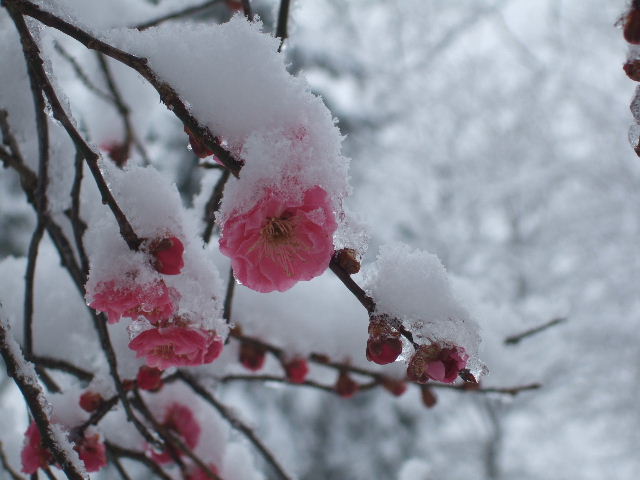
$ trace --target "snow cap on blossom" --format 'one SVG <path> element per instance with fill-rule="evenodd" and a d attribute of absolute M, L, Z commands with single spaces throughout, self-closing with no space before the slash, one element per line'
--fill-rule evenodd
<path fill-rule="evenodd" d="M 478 326 L 454 294 L 444 267 L 436 256 L 420 250 L 414 250 L 404 244 L 393 244 L 382 247 L 375 263 L 365 270 L 365 290 L 376 301 L 376 315 L 387 315 L 400 321 L 404 327 L 412 333 L 416 342 L 420 344 L 438 344 L 442 346 L 454 346 L 464 353 L 465 361 L 469 361 L 471 369 L 481 370 L 480 362 L 476 359 L 480 340 Z M 449 375 L 440 375 L 434 372 L 434 377 L 449 378 Z"/>
<path fill-rule="evenodd" d="M 173 366 L 196 366 L 213 362 L 221 354 L 223 347 L 222 338 L 214 331 L 193 327 L 176 325 L 172 326 L 153 328 L 144 331 L 137 335 L 129 344 L 129 348 L 136 351 L 136 358 L 144 357 L 147 365 L 163 370 Z"/>
<path fill-rule="evenodd" d="M 169 318 L 176 311 L 176 300 L 179 296 L 177 291 L 170 289 L 161 279 L 152 283 L 136 284 L 134 280 L 126 279 L 123 283 L 113 279 L 98 284 L 91 300 L 88 306 L 107 314 L 109 323 L 117 323 L 122 316 L 135 319 L 142 316 L 153 323 Z"/>
<path fill-rule="evenodd" d="M 327 192 L 319 186 L 315 186 L 303 192 L 301 199 L 282 191 L 267 190 L 264 195 L 249 211 L 231 216 L 224 222 L 222 234 L 219 242 L 221 252 L 232 259 L 234 273 L 240 282 L 250 288 L 260 292 L 283 291 L 287 290 L 300 280 L 309 280 L 323 273 L 328 266 L 333 252 L 333 235 L 337 226 Z"/>
<path fill-rule="evenodd" d="M 43 445 L 40 431 L 34 420 L 29 426 L 25 434 L 25 442 L 21 452 L 22 472 L 29 474 L 34 474 L 39 468 L 43 468 L 49 465 L 53 459 L 51 452 Z"/>
<path fill-rule="evenodd" d="M 409 362 L 407 369 L 407 376 L 409 380 L 421 383 L 425 383 L 430 379 L 441 382 L 447 383 L 451 383 L 456 380 L 461 370 L 465 368 L 467 363 L 468 357 L 463 348 L 456 346 L 442 346 L 435 344 L 429 345 L 421 345 L 414 354 Z"/>
<path fill-rule="evenodd" d="M 175 402 L 169 405 L 167 408 L 162 422 L 162 426 L 179 435 L 189 448 L 194 449 L 198 444 L 201 432 L 201 428 L 190 408 L 183 404 Z M 158 453 L 152 451 L 151 455 L 154 460 L 159 463 L 166 463 L 172 460 L 170 453 L 166 451 Z M 183 451 L 177 451 L 176 454 L 183 455 Z"/>

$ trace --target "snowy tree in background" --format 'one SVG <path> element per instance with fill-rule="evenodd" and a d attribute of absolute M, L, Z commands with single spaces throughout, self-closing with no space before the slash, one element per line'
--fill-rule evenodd
<path fill-rule="evenodd" d="M 0 348 L 5 364 L 0 462 L 10 478 L 56 478 L 281 479 L 599 478 L 610 468 L 595 455 L 572 475 L 576 456 L 593 445 L 587 434 L 561 434 L 555 427 L 585 425 L 571 407 L 620 355 L 638 356 L 628 339 L 638 295 L 628 287 L 639 277 L 630 258 L 637 232 L 638 168 L 623 159 L 629 146 L 601 149 L 596 137 L 606 138 L 600 107 L 626 103 L 615 95 L 616 79 L 598 90 L 580 63 L 562 65 L 565 58 L 603 57 L 621 46 L 604 40 L 624 5 L 599 6 L 599 2 L 473 2 L 329 0 L 314 2 L 215 0 L 187 5 L 177 0 L 87 1 L 3 0 L 0 12 L 0 125 L 1 129 L 0 222 L 0 265 Z M 615 450 L 621 479 L 637 466 L 622 446 L 633 430 L 632 390 L 620 388 L 616 395 L 597 395 L 584 404 L 596 445 L 612 420 L 626 426 Z M 592 345 L 602 343 L 602 328 L 592 321 L 595 304 L 605 317 L 618 319 L 606 335 L 622 339 L 614 355 Z M 539 411 L 553 419 L 551 430 L 567 447 L 561 456 L 555 442 L 538 445 Z M 621 369 L 606 377 L 617 384 L 633 385 L 634 371 Z M 588 27 L 593 45 L 583 46 L 574 33 Z M 522 19 L 551 19 L 550 27 L 535 29 Z M 615 224 L 619 245 L 605 250 L 612 228 Z M 613 188 L 593 195 L 592 185 L 600 182 Z M 604 154 L 617 165 L 592 161 Z M 611 281 L 593 273 L 615 271 Z"/>

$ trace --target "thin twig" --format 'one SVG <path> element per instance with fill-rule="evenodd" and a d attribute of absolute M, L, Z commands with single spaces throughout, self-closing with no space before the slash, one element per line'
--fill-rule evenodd
<path fill-rule="evenodd" d="M 24 309 L 23 316 L 24 355 L 30 361 L 33 355 L 33 329 L 34 285 L 36 262 L 40 243 L 44 233 L 44 226 L 40 218 L 39 219 L 30 241 L 28 249 L 28 254 L 25 275 Z"/>
<path fill-rule="evenodd" d="M 556 325 L 560 324 L 568 320 L 566 319 L 568 318 L 560 317 L 551 320 L 543 324 L 518 334 L 507 337 L 503 342 L 508 345 L 513 345 L 517 344 L 524 339 L 541 332 Z"/>
<path fill-rule="evenodd" d="M 97 425 L 112 408 L 118 403 L 119 399 L 118 395 L 114 395 L 108 399 L 103 401 L 97 410 L 93 412 L 89 418 L 84 422 L 75 428 L 74 431 L 80 438 L 84 436 L 84 433 L 87 428 L 92 425 Z"/>
<path fill-rule="evenodd" d="M 74 180 L 70 194 L 72 202 L 70 216 L 74 239 L 81 265 L 83 277 L 86 279 L 89 273 L 89 262 L 87 254 L 84 247 L 83 239 L 84 233 L 87 227 L 80 217 L 80 199 L 83 176 L 83 156 L 78 152 L 76 152 L 74 168 Z"/>
<path fill-rule="evenodd" d="M 94 376 L 92 373 L 68 362 L 64 360 L 54 358 L 40 355 L 32 355 L 33 362 L 45 368 L 57 370 L 70 374 L 83 381 L 88 382 L 92 380 Z"/>
<path fill-rule="evenodd" d="M 197 394 L 215 408 L 229 423 L 233 428 L 243 433 L 246 437 L 256 448 L 271 466 L 281 479 L 286 480 L 292 480 L 292 476 L 289 476 L 272 453 L 257 436 L 253 430 L 234 415 L 230 409 L 216 399 L 194 378 L 189 374 L 181 370 L 178 373 L 179 377 Z"/>
<path fill-rule="evenodd" d="M 241 0 L 242 5 L 244 14 L 247 19 L 251 22 L 253 21 L 253 14 L 250 0 Z"/>
<path fill-rule="evenodd" d="M 130 109 L 126 104 L 120 92 L 112 73 L 105 55 L 96 51 L 97 58 L 102 72 L 108 87 L 112 95 L 112 102 L 119 114 L 122 120 L 125 133 L 124 150 L 123 154 L 126 158 L 130 151 L 131 143 L 135 144 L 136 148 L 140 154 L 145 164 L 150 164 L 150 160 L 142 143 L 138 140 L 131 122 Z"/>
<path fill-rule="evenodd" d="M 110 103 L 114 103 L 114 99 L 109 94 L 104 92 L 93 83 L 89 77 L 84 71 L 81 66 L 73 56 L 66 51 L 58 41 L 54 41 L 53 44 L 54 48 L 70 65 L 78 77 L 88 90 L 89 90 L 97 96 Z"/>
<path fill-rule="evenodd" d="M 202 236 L 205 243 L 209 243 L 215 223 L 215 214 L 218 210 L 223 196 L 225 186 L 230 176 L 230 172 L 228 170 L 224 170 L 218 179 L 209 199 L 205 205 L 204 220 L 206 225 Z"/>
<path fill-rule="evenodd" d="M 191 114 L 187 104 L 182 101 L 174 88 L 157 77 L 156 73 L 149 67 L 147 59 L 130 54 L 112 46 L 98 39 L 89 33 L 53 14 L 42 9 L 37 5 L 27 0 L 4 0 L 6 5 L 70 36 L 91 49 L 96 50 L 132 68 L 144 77 L 158 92 L 162 101 L 205 146 L 209 148 L 234 176 L 238 176 L 242 163 L 216 141 L 215 136 L 206 126 L 201 125 L 199 121 Z"/>
<path fill-rule="evenodd" d="M 114 455 L 110 455 L 111 459 L 111 464 L 112 462 L 118 472 L 122 480 L 132 480 L 131 478 L 126 471 L 120 461 L 118 457 Z"/>
<path fill-rule="evenodd" d="M 204 472 L 206 476 L 212 480 L 221 480 L 219 476 L 198 456 L 192 450 L 179 436 L 174 434 L 171 430 L 158 422 L 148 408 L 136 388 L 134 391 L 134 404 L 139 411 L 152 423 L 154 430 L 162 436 L 167 446 L 167 451 L 182 468 L 185 466 L 178 455 L 178 451 L 182 451 L 187 456 Z"/>
<path fill-rule="evenodd" d="M 5 471 L 8 472 L 12 479 L 13 480 L 24 480 L 24 478 L 17 473 L 11 466 L 8 462 L 4 452 L 2 442 L 0 442 L 0 463 Z"/>
<path fill-rule="evenodd" d="M 37 381 L 25 372 L 24 366 L 28 364 L 15 344 L 11 345 L 12 340 L 9 336 L 4 319 L 0 319 L 0 353 L 4 360 L 8 376 L 12 378 L 20 390 L 35 421 L 40 431 L 43 443 L 51 452 L 55 459 L 59 463 L 69 479 L 76 480 L 84 479 L 84 477 L 76 467 L 65 448 L 60 445 L 53 434 L 51 423 L 45 407 L 47 403 Z"/>
<path fill-rule="evenodd" d="M 223 317 L 228 325 L 231 321 L 232 309 L 233 297 L 235 286 L 235 279 L 232 266 L 229 269 L 229 275 L 227 284 L 227 288 L 225 297 L 223 311 Z"/>
<path fill-rule="evenodd" d="M 155 19 L 137 25 L 133 27 L 140 31 L 156 26 L 166 21 L 180 18 L 203 11 L 220 2 L 222 0 L 210 0 L 203 3 L 185 8 L 185 9 L 164 15 Z"/>
<path fill-rule="evenodd" d="M 275 37 L 280 38 L 280 43 L 278 48 L 278 52 L 281 52 L 285 41 L 288 37 L 288 20 L 289 14 L 290 0 L 281 0 L 280 5 L 278 17 L 278 20 Z"/>
<path fill-rule="evenodd" d="M 141 452 L 123 448 L 109 442 L 104 443 L 109 454 L 117 458 L 127 458 L 138 462 L 144 465 L 158 477 L 164 480 L 172 480 L 172 477 L 167 474 L 158 464 Z"/>
<path fill-rule="evenodd" d="M 143 240 L 137 236 L 131 225 L 114 198 L 102 174 L 99 164 L 99 155 L 86 143 L 65 111 L 43 67 L 43 63 L 39 49 L 30 32 L 22 16 L 15 12 L 29 2 L 21 2 L 15 3 L 15 0 L 6 1 L 7 7 L 18 30 L 29 67 L 31 75 L 45 94 L 51 107 L 53 115 L 64 127 L 77 149 L 83 156 L 93 175 L 101 195 L 103 203 L 107 204 L 111 210 L 119 226 L 121 235 L 131 250 L 137 251 Z"/>

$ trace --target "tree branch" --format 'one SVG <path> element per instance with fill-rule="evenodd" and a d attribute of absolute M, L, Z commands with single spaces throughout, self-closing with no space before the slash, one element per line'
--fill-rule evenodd
<path fill-rule="evenodd" d="M 189 374 L 179 369 L 178 377 L 188 385 L 193 391 L 216 409 L 229 423 L 233 428 L 243 433 L 246 437 L 256 448 L 271 466 L 281 479 L 286 480 L 291 480 L 293 478 L 288 475 L 272 453 L 261 441 L 252 429 L 240 420 L 223 404 L 216 399 Z"/>
<path fill-rule="evenodd" d="M 287 29 L 289 13 L 290 0 L 281 0 L 280 3 L 277 26 L 276 31 L 276 37 L 280 39 L 280 44 L 277 52 L 281 52 L 285 41 L 288 37 L 288 27 Z"/>
<path fill-rule="evenodd" d="M 140 31 L 156 26 L 166 21 L 176 19 L 200 12 L 205 10 L 216 4 L 221 2 L 221 0 L 209 0 L 209 1 L 180 10 L 137 25 L 138 26 L 132 27 Z"/>
<path fill-rule="evenodd" d="M 558 325 L 568 320 L 568 319 L 564 317 L 560 317 L 551 320 L 543 324 L 518 334 L 513 335 L 508 337 L 503 342 L 508 345 L 515 345 L 524 339 L 534 335 L 554 326 Z"/>
<path fill-rule="evenodd" d="M 27 363 L 14 340 L 10 337 L 4 319 L 0 319 L 0 353 L 4 360 L 8 376 L 12 378 L 20 390 L 34 419 L 42 435 L 43 443 L 50 451 L 69 479 L 80 480 L 86 478 L 76 467 L 67 450 L 59 444 L 53 433 L 52 425 L 46 410 L 47 402 L 39 385 L 34 375 L 28 371 L 31 364 Z"/>
<path fill-rule="evenodd" d="M 241 162 L 234 158 L 232 154 L 215 141 L 215 137 L 206 126 L 201 125 L 197 119 L 191 115 L 188 107 L 181 99 L 173 87 L 158 78 L 153 70 L 148 66 L 146 58 L 137 57 L 112 46 L 98 39 L 89 33 L 45 10 L 27 0 L 3 0 L 5 4 L 25 15 L 29 16 L 72 37 L 89 48 L 100 52 L 132 68 L 145 78 L 158 92 L 162 101 L 204 145 L 208 147 L 233 175 L 237 177 L 242 166 Z"/>

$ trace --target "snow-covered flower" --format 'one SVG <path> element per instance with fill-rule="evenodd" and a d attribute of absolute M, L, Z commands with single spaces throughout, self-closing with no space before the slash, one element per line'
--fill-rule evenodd
<path fill-rule="evenodd" d="M 407 368 L 407 377 L 411 380 L 420 383 L 425 383 L 430 379 L 446 383 L 452 383 L 458 376 L 461 370 L 465 368 L 469 357 L 463 348 L 458 346 L 441 346 L 437 344 L 421 345 L 411 359 Z"/>
<path fill-rule="evenodd" d="M 173 366 L 196 366 L 213 362 L 222 352 L 223 344 L 221 337 L 214 331 L 182 326 L 170 326 L 150 329 L 142 332 L 129 343 L 129 348 L 135 351 L 137 358 L 145 357 L 148 367 L 156 367 L 163 370 Z"/>
<path fill-rule="evenodd" d="M 90 307 L 107 314 L 109 323 L 116 323 L 123 317 L 136 318 L 143 316 L 152 323 L 167 319 L 174 313 L 176 300 L 179 296 L 178 292 L 170 288 L 161 280 L 141 285 L 133 284 L 120 284 L 114 280 L 99 283 L 93 296 L 93 300 L 89 303 Z"/>
<path fill-rule="evenodd" d="M 294 200 L 284 193 L 269 189 L 261 199 L 247 212 L 230 216 L 223 224 L 223 234 L 219 241 L 221 252 L 232 259 L 232 266 L 237 279 L 248 287 L 260 292 L 283 291 L 287 290 L 300 280 L 309 280 L 323 273 L 328 267 L 333 250 L 333 234 L 337 227 L 329 196 L 325 190 L 317 185 L 303 192 L 302 198 Z"/>

